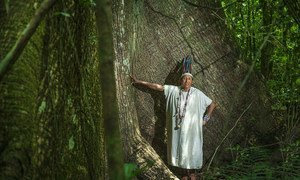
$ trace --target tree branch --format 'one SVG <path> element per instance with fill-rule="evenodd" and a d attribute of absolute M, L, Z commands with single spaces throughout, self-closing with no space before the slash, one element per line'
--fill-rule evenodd
<path fill-rule="evenodd" d="M 183 33 L 182 29 L 176 19 L 176 18 L 173 17 L 165 14 L 159 11 L 154 9 L 150 4 L 148 1 L 149 0 L 147 0 L 145 1 L 147 6 L 154 12 L 161 15 L 162 16 L 166 18 L 170 19 L 174 22 L 178 29 L 180 33 L 181 34 L 184 41 L 188 46 L 190 50 L 192 56 L 195 63 L 199 65 L 202 71 L 203 71 L 203 66 L 200 62 L 199 63 L 195 57 L 195 53 L 194 53 L 192 45 L 191 45 L 184 34 L 184 31 Z"/>
<path fill-rule="evenodd" d="M 39 9 L 36 12 L 34 16 L 23 31 L 13 47 L 8 53 L 5 57 L 0 63 L 0 82 L 6 73 L 11 69 L 13 65 L 21 54 L 31 37 L 34 33 L 45 15 L 54 4 L 57 0 L 45 0 L 41 5 Z"/>
<path fill-rule="evenodd" d="M 299 1 L 287 0 L 285 0 L 283 1 L 285 5 L 288 9 L 289 14 L 290 14 L 297 24 L 300 25 L 300 5 Z"/>
<path fill-rule="evenodd" d="M 193 3 L 187 0 L 183 0 L 183 2 L 184 2 L 191 6 L 198 8 L 206 9 L 215 10 L 217 12 L 222 9 L 224 10 L 233 5 L 236 3 L 241 3 L 245 1 L 241 0 L 237 0 L 226 5 L 227 6 L 221 7 L 215 7 L 205 6 L 198 4 Z"/>
<path fill-rule="evenodd" d="M 205 6 L 198 4 L 196 4 L 186 0 L 183 0 L 184 2 L 192 6 L 199 8 L 201 8 L 213 10 L 218 10 L 218 8 L 211 7 L 209 6 Z"/>
<path fill-rule="evenodd" d="M 213 155 L 208 165 L 207 170 L 209 170 L 211 164 L 218 150 L 223 143 L 229 135 L 237 125 L 240 120 L 243 116 L 248 110 L 251 106 L 253 102 L 253 100 L 243 112 L 240 116 L 236 121 L 234 125 L 228 132 L 224 138 L 222 140 L 215 150 Z"/>

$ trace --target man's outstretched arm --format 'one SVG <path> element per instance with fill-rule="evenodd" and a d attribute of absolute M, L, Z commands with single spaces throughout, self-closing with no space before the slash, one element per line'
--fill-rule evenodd
<path fill-rule="evenodd" d="M 158 91 L 164 91 L 164 87 L 162 85 L 154 83 L 147 82 L 145 81 L 139 80 L 132 76 L 130 76 L 131 80 L 133 85 L 141 85 L 150 89 Z"/>

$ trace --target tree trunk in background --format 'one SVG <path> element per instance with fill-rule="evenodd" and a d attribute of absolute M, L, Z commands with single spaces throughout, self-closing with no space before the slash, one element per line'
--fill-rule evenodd
<path fill-rule="evenodd" d="M 108 173 L 110 179 L 124 179 L 124 164 L 123 157 L 122 144 L 120 136 L 119 121 L 119 114 L 116 93 L 116 85 L 114 73 L 115 73 L 114 62 L 113 36 L 112 35 L 112 17 L 111 0 L 96 0 L 96 12 L 98 32 L 99 36 L 99 40 L 100 68 L 101 88 L 103 107 L 103 114 L 105 133 L 105 138 L 107 154 L 108 166 Z"/>
<path fill-rule="evenodd" d="M 205 164 L 225 135 L 248 105 L 253 101 L 251 108 L 243 117 L 242 121 L 228 139 L 220 150 L 219 157 L 225 157 L 225 148 L 240 143 L 245 143 L 254 136 L 261 142 L 270 142 L 272 138 L 268 139 L 274 131 L 274 122 L 270 119 L 269 106 L 262 83 L 252 73 L 240 92 L 238 91 L 248 71 L 248 67 L 238 59 L 234 43 L 228 38 L 232 36 L 228 32 L 224 21 L 225 17 L 221 7 L 220 2 L 212 3 L 205 1 L 201 4 L 190 5 L 182 1 L 171 0 L 167 1 L 125 1 L 127 2 L 114 0 L 113 4 L 114 22 L 113 26 L 114 32 L 114 41 L 116 56 L 116 63 L 117 95 L 119 103 L 121 132 L 127 162 L 136 162 L 140 167 L 147 166 L 149 160 L 155 164 L 149 168 L 141 175 L 141 179 L 168 179 L 177 174 L 176 170 L 169 171 L 171 167 L 166 165 L 165 107 L 163 94 L 154 92 L 144 89 L 137 90 L 131 86 L 129 77 L 131 73 L 140 79 L 161 84 L 177 84 L 180 75 L 176 71 L 179 61 L 188 54 L 192 54 L 194 58 L 193 66 L 194 86 L 201 90 L 219 104 L 211 120 L 204 129 L 204 156 Z"/>
<path fill-rule="evenodd" d="M 261 72 L 265 79 L 268 80 L 270 75 L 272 71 L 272 65 L 273 67 L 271 60 L 274 50 L 274 47 L 271 41 L 269 40 L 266 44 L 261 50 L 261 55 L 260 59 L 261 67 Z M 263 21 L 262 19 L 263 25 L 263 31 L 266 37 L 267 35 L 273 31 L 273 25 L 272 20 L 274 9 L 273 5 L 271 4 L 274 2 L 267 0 L 260 0 L 260 4 L 262 7 Z"/>
<path fill-rule="evenodd" d="M 95 15 L 90 3 L 84 2 L 80 3 L 70 0 L 62 2 L 58 2 L 54 8 L 32 38 L 13 68 L 5 77 L 0 85 L 0 177 L 4 179 L 12 178 L 21 179 L 105 179 L 106 164 L 104 146 L 104 133 L 101 112 L 102 106 L 99 74 L 100 72 L 97 48 L 97 40 Z M 38 7 L 39 3 L 30 2 L 24 3 L 17 1 L 9 1 L 10 10 L 8 16 L 1 0 L 0 11 L 0 21 L 1 25 L 0 34 L 0 61 L 15 42 L 18 33 L 22 31 L 34 13 L 34 7 Z"/>
<path fill-rule="evenodd" d="M 284 0 L 284 2 L 288 9 L 289 14 L 292 16 L 297 24 L 300 25 L 300 2 L 295 0 Z"/>
<path fill-rule="evenodd" d="M 40 40 L 42 35 L 41 28 L 39 28 L 19 59 L 15 64 L 12 71 L 6 74 L 0 83 L 0 179 L 21 179 L 32 173 L 31 160 L 31 149 L 35 122 L 32 120 L 35 118 L 36 108 L 35 100 L 38 94 L 39 82 L 38 76 L 39 72 L 38 69 L 40 65 L 39 58 L 40 58 L 40 54 L 37 48 L 42 45 Z M 25 2 L 21 1 L 0 1 L 0 22 L 1 26 L 0 31 L 0 60 L 2 60 L 16 42 L 19 33 L 21 33 L 34 14 L 35 9 L 33 7 L 34 1 L 29 1 Z M 7 13 L 6 7 L 4 3 L 8 3 L 9 10 Z"/>

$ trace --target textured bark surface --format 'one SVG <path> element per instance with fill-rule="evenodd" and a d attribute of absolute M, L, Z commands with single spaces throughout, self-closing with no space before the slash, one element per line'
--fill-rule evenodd
<path fill-rule="evenodd" d="M 39 29 L 29 45 L 24 51 L 24 53 L 16 63 L 12 71 L 5 76 L 0 83 L 0 179 L 6 179 L 13 178 L 18 179 L 23 178 L 32 173 L 31 162 L 31 140 L 33 137 L 34 128 L 31 128 L 35 125 L 33 121 L 36 108 L 35 99 L 38 93 L 38 77 L 39 71 L 37 70 L 40 63 L 38 62 L 39 54 L 38 49 L 35 47 L 41 45 L 41 43 L 35 40 L 41 38 L 42 33 Z M 17 39 L 18 36 L 25 27 L 34 13 L 33 1 L 24 2 L 22 1 L 10 1 L 9 6 L 9 12 L 5 7 L 4 1 L 0 1 L 0 52 L 0 62 L 12 47 Z"/>
<path fill-rule="evenodd" d="M 4 59 L 3 58 L 0 62 L 0 82 L 5 73 L 9 71 L 20 55 L 39 25 L 42 21 L 44 17 L 54 4 L 56 0 L 44 0 L 35 14 L 27 25 L 26 27 L 19 36 L 18 39 L 13 47 L 7 54 Z M 7 7 L 9 7 L 9 1 L 6 1 Z"/>
<path fill-rule="evenodd" d="M 114 53 L 112 31 L 112 15 L 111 0 L 96 0 L 96 14 L 98 35 L 98 39 L 100 59 L 100 77 L 101 91 L 103 107 L 103 111 L 102 115 L 104 120 L 105 138 L 107 153 L 108 169 L 109 179 L 125 179 L 124 175 L 124 160 L 123 155 L 122 142 L 120 137 L 119 120 L 119 115 L 117 99 L 116 94 L 116 83 L 114 73 L 115 72 L 114 63 L 115 62 Z"/>
<path fill-rule="evenodd" d="M 11 70 L 0 83 L 0 179 L 79 179 L 105 179 L 106 163 L 104 145 L 103 121 L 101 117 L 101 99 L 99 63 L 97 48 L 97 40 L 95 14 L 90 4 L 70 0 L 57 3 L 48 15 L 32 38 Z M 1 1 L 0 21 L 1 25 L 0 32 L 0 61 L 15 42 L 18 35 L 24 28 L 34 14 L 35 8 L 40 6 L 39 1 L 32 1 L 24 3 L 20 1 L 8 1 L 10 10 L 8 15 L 2 5 L 3 1 Z"/>
<path fill-rule="evenodd" d="M 219 3 L 209 3 L 205 1 L 200 4 L 189 4 L 180 0 L 160 1 L 136 1 L 132 0 L 124 1 L 113 0 L 113 31 L 116 60 L 115 64 L 118 102 L 120 117 L 120 127 L 127 162 L 135 162 L 141 167 L 146 167 L 145 171 L 140 175 L 141 179 L 174 179 L 178 173 L 166 164 L 165 104 L 163 95 L 142 88 L 136 89 L 131 86 L 128 75 L 132 73 L 141 79 L 162 84 L 176 84 L 178 80 L 178 64 L 185 55 L 192 54 L 194 58 L 193 70 L 194 76 L 194 85 L 216 101 L 219 105 L 210 122 L 204 129 L 204 152 L 205 164 L 237 118 L 253 100 L 254 103 L 221 149 L 218 158 L 224 157 L 225 148 L 238 143 L 244 143 L 253 136 L 262 137 L 270 137 L 265 135 L 274 131 L 268 117 L 268 103 L 261 85 L 254 75 L 248 75 L 248 67 L 238 59 L 238 54 L 225 25 L 223 12 Z M 40 27 L 12 69 L 0 83 L 0 178 L 33 179 L 45 178 L 54 179 L 101 179 L 105 178 L 105 160 L 101 111 L 101 98 L 98 55 L 96 49 L 95 17 L 88 1 L 76 2 L 69 0 L 57 4 Z M 0 1 L 0 58 L 1 60 L 14 43 L 19 32 L 23 30 L 41 1 L 20 2 L 10 0 L 9 13 L 6 12 L 4 1 Z M 259 139 L 264 142 L 270 139 Z M 246 76 L 248 81 L 244 82 Z"/>
<path fill-rule="evenodd" d="M 205 164 L 225 135 L 245 108 L 253 101 L 253 105 L 245 115 L 238 126 L 226 142 L 219 155 L 225 153 L 225 147 L 244 142 L 253 135 L 261 136 L 273 132 L 273 127 L 269 120 L 267 100 L 260 83 L 252 74 L 248 75 L 248 67 L 239 60 L 235 45 L 228 37 L 232 37 L 226 29 L 224 15 L 219 3 L 210 3 L 206 1 L 201 4 L 189 4 L 183 1 L 148 1 L 126 1 L 125 5 L 123 1 L 114 1 L 113 11 L 114 15 L 114 38 L 116 57 L 116 74 L 121 124 L 121 134 L 123 134 L 124 147 L 127 157 L 127 161 L 135 162 L 143 166 L 147 160 L 155 161 L 154 165 L 141 175 L 142 179 L 163 179 L 173 177 L 173 173 L 178 174 L 174 169 L 172 174 L 166 166 L 166 150 L 165 107 L 163 94 L 154 92 L 141 88 L 135 89 L 130 85 L 129 74 L 133 74 L 139 79 L 162 84 L 177 84 L 179 79 L 177 71 L 179 61 L 188 54 L 192 54 L 194 58 L 193 67 L 194 85 L 218 103 L 218 107 L 209 123 L 204 129 L 204 154 Z M 246 83 L 242 83 L 248 76 Z"/>

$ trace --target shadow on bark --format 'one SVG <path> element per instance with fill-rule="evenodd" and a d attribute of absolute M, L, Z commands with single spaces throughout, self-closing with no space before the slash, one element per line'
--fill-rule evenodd
<path fill-rule="evenodd" d="M 142 136 L 148 140 L 148 141 L 160 157 L 172 172 L 176 175 L 182 175 L 181 169 L 168 165 L 167 160 L 167 147 L 166 120 L 166 105 L 165 98 L 163 92 L 160 92 L 149 89 L 142 86 L 138 86 L 134 86 L 140 91 L 150 94 L 152 99 L 153 99 L 154 103 L 153 107 L 156 119 L 154 128 L 152 133 L 153 135 L 153 139 L 147 139 L 147 138 L 148 134 L 143 131 L 141 131 Z M 174 68 L 170 71 L 166 78 L 164 82 L 164 84 L 169 85 L 176 85 L 176 86 L 180 85 L 181 67 L 182 63 L 178 62 Z M 140 124 L 140 126 L 143 126 L 148 124 Z M 145 129 L 145 127 L 140 127 L 141 129 Z"/>

